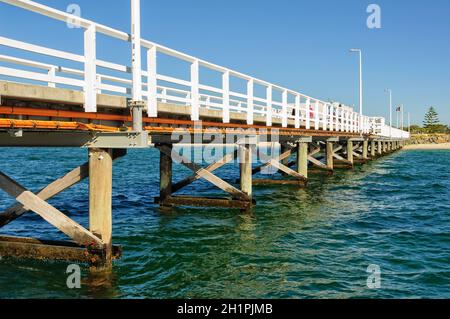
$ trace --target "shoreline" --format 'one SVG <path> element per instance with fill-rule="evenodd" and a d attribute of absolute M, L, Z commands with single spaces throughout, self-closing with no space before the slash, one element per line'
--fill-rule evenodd
<path fill-rule="evenodd" d="M 439 144 L 412 144 L 404 146 L 403 150 L 450 150 L 450 143 L 443 143 Z"/>

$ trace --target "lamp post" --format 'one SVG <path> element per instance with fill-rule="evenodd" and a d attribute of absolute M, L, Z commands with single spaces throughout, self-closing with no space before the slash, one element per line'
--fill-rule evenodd
<path fill-rule="evenodd" d="M 355 53 L 359 53 L 359 103 L 360 123 L 360 129 L 362 128 L 362 124 L 363 106 L 363 96 L 362 69 L 362 50 L 360 49 L 350 49 L 350 52 Z"/>
<path fill-rule="evenodd" d="M 389 136 L 392 137 L 392 91 L 393 90 L 389 89 L 384 90 L 389 93 Z"/>
<path fill-rule="evenodd" d="M 142 123 L 142 112 L 144 107 L 144 103 L 142 100 L 142 82 L 141 63 L 142 65 L 141 56 L 141 21 L 140 0 L 131 0 L 131 32 L 132 54 L 132 100 L 130 105 L 133 117 L 133 130 L 137 132 L 143 132 Z"/>

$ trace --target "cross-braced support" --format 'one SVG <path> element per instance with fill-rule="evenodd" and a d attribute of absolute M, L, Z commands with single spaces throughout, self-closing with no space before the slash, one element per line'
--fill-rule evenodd
<path fill-rule="evenodd" d="M 160 152 L 160 197 L 155 200 L 163 207 L 180 206 L 216 207 L 231 208 L 239 208 L 245 210 L 252 206 L 253 202 L 252 198 L 251 181 L 252 148 L 251 145 L 238 145 L 241 162 L 241 190 L 235 187 L 212 173 L 226 164 L 235 160 L 239 152 L 235 150 L 231 153 L 226 155 L 221 159 L 205 168 L 193 162 L 189 159 L 172 150 L 172 145 L 166 144 L 156 145 Z M 232 196 L 230 198 L 211 198 L 187 196 L 174 196 L 175 193 L 199 179 L 204 179 L 225 192 Z M 172 183 L 172 168 L 173 162 L 179 163 L 191 170 L 194 174 L 175 184 Z"/>
<path fill-rule="evenodd" d="M 61 178 L 56 180 L 35 194 L 24 187 L 2 172 L 0 172 L 0 188 L 18 201 L 18 203 L 0 214 L 0 227 L 5 226 L 29 211 L 36 213 L 53 226 L 68 236 L 74 242 L 57 242 L 43 241 L 34 239 L 2 236 L 0 240 L 0 256 L 10 256 L 43 259 L 72 260 L 104 265 L 111 262 L 114 256 L 118 256 L 120 249 L 112 247 L 111 195 L 112 181 L 112 159 L 125 155 L 125 151 L 102 150 L 89 150 L 89 162 L 78 167 Z M 72 220 L 46 201 L 88 177 L 90 181 L 90 193 L 89 230 Z"/>
<path fill-rule="evenodd" d="M 331 163 L 330 159 L 332 158 L 327 155 L 329 154 L 334 154 L 334 149 L 330 149 L 334 146 L 333 145 L 332 141 L 320 142 L 313 143 L 310 144 L 310 151 L 307 158 L 309 162 L 315 169 L 308 172 L 311 173 L 320 173 L 333 174 L 334 163 Z M 318 158 L 315 157 L 320 154 L 325 154 L 325 163 Z"/>
<path fill-rule="evenodd" d="M 252 170 L 252 174 L 256 174 L 260 172 L 265 168 L 272 167 L 276 169 L 280 172 L 284 179 L 255 179 L 253 182 L 254 185 L 266 185 L 270 184 L 277 185 L 295 185 L 303 187 L 306 186 L 307 181 L 307 177 L 299 172 L 299 170 L 295 171 L 291 167 L 295 165 L 295 162 L 289 162 L 289 159 L 294 152 L 298 150 L 298 144 L 297 146 L 288 148 L 289 147 L 283 147 L 282 149 L 284 152 L 278 157 L 269 156 L 261 152 L 259 154 L 260 159 L 264 164 Z M 300 157 L 300 166 L 304 165 L 301 160 L 305 161 L 304 157 Z M 258 155 L 256 149 L 253 150 L 255 156 Z"/>

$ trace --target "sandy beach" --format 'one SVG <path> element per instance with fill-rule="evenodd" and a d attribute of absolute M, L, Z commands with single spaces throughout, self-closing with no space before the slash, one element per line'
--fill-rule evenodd
<path fill-rule="evenodd" d="M 450 143 L 443 143 L 441 144 L 414 144 L 408 145 L 404 147 L 404 150 L 450 150 Z"/>

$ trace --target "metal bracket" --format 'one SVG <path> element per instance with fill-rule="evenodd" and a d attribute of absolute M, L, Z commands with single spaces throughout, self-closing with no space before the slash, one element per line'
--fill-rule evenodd
<path fill-rule="evenodd" d="M 88 148 L 146 148 L 150 147 L 150 142 L 148 132 L 113 132 L 115 133 L 107 132 L 102 132 L 94 135 L 94 136 L 90 141 L 86 143 L 83 147 Z"/>

